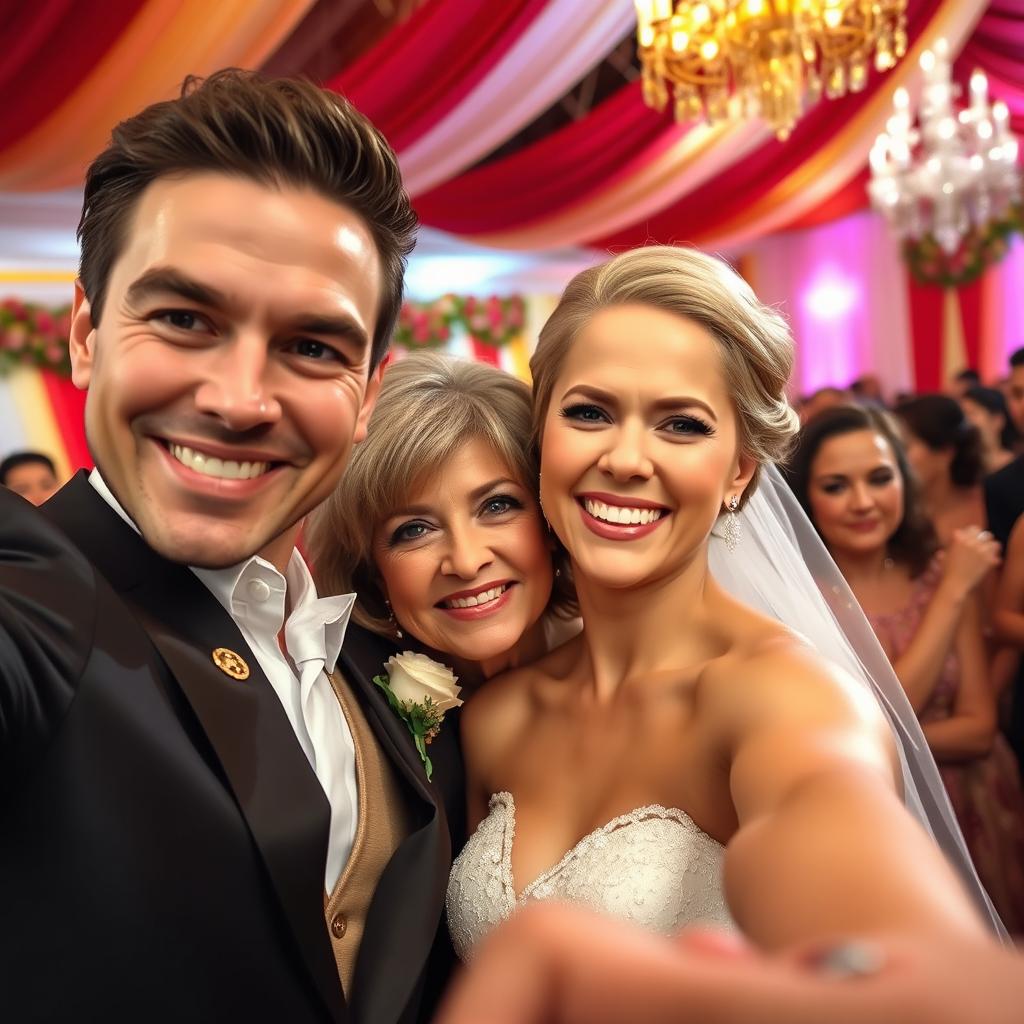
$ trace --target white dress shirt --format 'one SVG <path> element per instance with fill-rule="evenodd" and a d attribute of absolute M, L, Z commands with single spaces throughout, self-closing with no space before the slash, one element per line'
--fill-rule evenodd
<path fill-rule="evenodd" d="M 337 662 L 356 595 L 352 594 L 319 598 L 306 564 L 297 550 L 293 550 L 284 576 L 269 562 L 255 555 L 238 565 L 222 569 L 190 568 L 233 619 L 282 704 L 299 743 L 318 778 L 330 804 L 330 829 L 324 888 L 330 894 L 350 856 L 356 832 L 358 812 L 354 741 L 329 677 Z M 89 476 L 89 482 L 122 519 L 139 532 L 95 468 Z M 277 639 L 283 628 L 287 658 Z M 292 608 L 285 619 L 287 604 Z"/>

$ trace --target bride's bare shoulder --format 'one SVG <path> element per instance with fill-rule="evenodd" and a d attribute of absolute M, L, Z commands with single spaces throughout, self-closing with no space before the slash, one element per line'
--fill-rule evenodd
<path fill-rule="evenodd" d="M 495 744 L 512 739 L 522 730 L 527 728 L 533 716 L 544 706 L 550 693 L 558 688 L 558 684 L 566 679 L 580 658 L 575 637 L 529 665 L 504 672 L 485 682 L 473 695 L 462 710 L 461 726 L 465 742 Z"/>
<path fill-rule="evenodd" d="M 731 641 L 727 655 L 710 667 L 708 677 L 717 707 L 745 729 L 785 721 L 794 724 L 800 721 L 843 723 L 887 735 L 882 714 L 876 700 L 864 682 L 853 678 L 845 669 L 823 657 L 807 640 L 781 624 L 752 610 L 745 608 L 732 619 L 730 627 Z"/>

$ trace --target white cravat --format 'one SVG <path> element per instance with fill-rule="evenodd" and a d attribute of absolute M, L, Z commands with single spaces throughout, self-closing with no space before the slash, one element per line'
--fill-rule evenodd
<path fill-rule="evenodd" d="M 351 854 L 358 818 L 354 741 L 329 677 L 337 662 L 356 595 L 351 594 L 320 598 L 302 556 L 294 549 L 284 575 L 259 555 L 226 569 L 191 568 L 236 623 L 282 704 L 297 738 L 330 803 L 330 827 L 324 888 L 330 894 Z M 96 469 L 88 477 L 94 488 L 129 525 L 136 529 Z M 283 627 L 287 658 L 277 640 Z M 290 597 L 291 611 L 285 621 L 286 595 Z"/>

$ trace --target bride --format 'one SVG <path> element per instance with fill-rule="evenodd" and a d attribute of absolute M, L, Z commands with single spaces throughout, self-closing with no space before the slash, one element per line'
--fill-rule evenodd
<path fill-rule="evenodd" d="M 816 639 L 814 615 L 830 615 L 807 576 L 814 597 L 750 581 L 750 572 L 770 576 L 796 538 L 764 512 L 766 491 L 797 425 L 783 393 L 793 362 L 789 329 L 724 263 L 693 250 L 656 246 L 629 252 L 575 277 L 543 331 L 533 360 L 535 436 L 541 455 L 541 501 L 549 526 L 570 556 L 585 631 L 534 664 L 490 680 L 465 708 L 462 720 L 471 837 L 452 870 L 448 895 L 449 924 L 457 951 L 464 960 L 484 933 L 528 899 L 576 900 L 666 933 L 698 921 L 734 924 L 762 947 L 775 948 L 838 934 L 976 933 L 984 926 L 946 859 L 905 807 L 903 789 L 922 772 L 904 759 L 892 731 L 916 729 L 894 692 L 874 700 L 859 661 L 847 660 L 860 677 L 843 669 L 842 652 L 818 648 L 777 621 L 777 605 L 793 605 L 781 617 Z M 944 842 L 954 857 L 963 853 L 953 825 Z M 907 796 L 918 807 L 942 798 L 929 791 Z M 760 561 L 749 555 L 776 530 Z M 948 825 L 941 804 L 932 819 Z"/>

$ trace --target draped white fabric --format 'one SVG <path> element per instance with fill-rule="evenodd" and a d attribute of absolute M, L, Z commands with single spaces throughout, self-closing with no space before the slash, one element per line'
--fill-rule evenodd
<path fill-rule="evenodd" d="M 399 155 L 406 187 L 414 197 L 462 172 L 496 148 L 558 100 L 606 56 L 612 43 L 624 37 L 636 20 L 633 0 L 590 0 L 584 5 L 575 0 L 552 0 L 480 84 L 476 86 L 460 105 L 423 137 Z"/>

